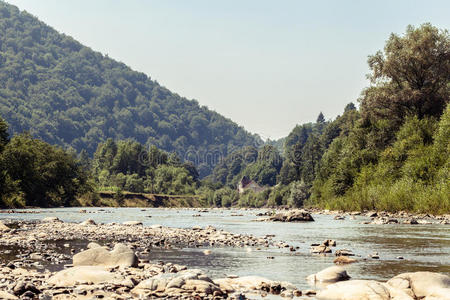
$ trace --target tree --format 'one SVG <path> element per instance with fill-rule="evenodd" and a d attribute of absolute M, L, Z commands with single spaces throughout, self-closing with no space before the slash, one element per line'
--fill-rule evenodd
<path fill-rule="evenodd" d="M 106 189 L 119 189 L 132 192 L 168 193 L 173 194 L 179 193 L 184 194 L 192 194 L 199 177 L 198 172 L 193 164 L 189 162 L 183 164 L 177 154 L 173 153 L 169 154 L 152 145 L 147 151 L 142 144 L 132 140 L 116 141 L 109 139 L 104 143 L 99 144 L 92 163 L 94 166 L 94 175 L 100 187 Z M 175 172 L 179 172 L 178 176 Z"/>
<path fill-rule="evenodd" d="M 325 118 L 322 112 L 320 112 L 317 118 L 316 123 L 322 124 L 326 122 L 325 119 Z"/>
<path fill-rule="evenodd" d="M 348 103 L 345 107 L 344 112 L 346 112 L 356 110 L 356 107 L 354 103 L 352 102 Z"/>
<path fill-rule="evenodd" d="M 29 134 L 21 134 L 23 135 L 14 136 L 4 149 L 0 157 L 0 169 L 5 172 L 10 181 L 15 184 L 19 192 L 23 194 L 26 205 L 33 206 L 47 207 L 64 205 L 69 206 L 75 201 L 77 196 L 91 189 L 88 185 L 88 175 L 83 171 L 75 157 L 69 154 L 60 148 L 52 146 L 38 139 L 33 139 Z"/>
<path fill-rule="evenodd" d="M 8 142 L 9 142 L 8 127 L 7 123 L 0 117 L 0 154 L 3 150 L 3 149 Z"/>
<path fill-rule="evenodd" d="M 288 199 L 288 203 L 290 206 L 297 207 L 302 207 L 305 200 L 309 199 L 309 187 L 302 181 L 297 181 L 292 184 L 291 187 L 290 191 L 290 195 Z"/>
<path fill-rule="evenodd" d="M 450 65 L 450 37 L 447 30 L 441 30 L 427 23 L 417 28 L 408 25 L 405 35 L 401 36 L 392 33 L 385 46 L 384 52 L 378 51 L 375 55 L 369 56 L 368 63 L 372 73 L 368 76 L 373 85 L 364 91 L 363 96 L 360 100 L 363 117 L 371 122 L 381 118 L 391 120 L 396 123 L 397 128 L 406 115 L 416 115 L 420 118 L 427 116 L 440 116 L 449 100 L 448 95 L 449 91 Z"/>

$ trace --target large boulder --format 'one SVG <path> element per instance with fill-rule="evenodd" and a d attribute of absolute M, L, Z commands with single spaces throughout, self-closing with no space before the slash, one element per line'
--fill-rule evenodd
<path fill-rule="evenodd" d="M 272 281 L 260 276 L 243 276 L 245 277 L 229 278 L 223 278 L 214 280 L 214 283 L 218 285 L 222 288 L 227 289 L 230 287 L 235 290 L 243 289 L 246 290 L 256 290 L 260 289 L 263 284 L 271 284 Z"/>
<path fill-rule="evenodd" d="M 315 274 L 308 276 L 307 279 L 310 282 L 314 284 L 317 283 L 330 283 L 347 280 L 351 278 L 350 277 L 344 268 L 337 266 L 333 266 L 325 269 Z"/>
<path fill-rule="evenodd" d="M 124 267 L 136 267 L 138 264 L 138 259 L 133 250 L 122 244 L 116 244 L 113 250 L 109 251 L 102 247 L 98 247 L 89 249 L 81 252 L 73 256 L 73 266 L 102 266 L 113 267 L 117 266 Z"/>
<path fill-rule="evenodd" d="M 213 283 L 203 280 L 194 279 L 190 279 L 185 281 L 185 283 L 182 287 L 183 289 L 188 290 L 192 290 L 201 293 L 211 294 L 215 292 L 216 291 L 220 291 L 219 287 Z"/>
<path fill-rule="evenodd" d="M 310 213 L 307 212 L 302 210 L 292 210 L 290 211 L 278 213 L 274 215 L 269 218 L 270 221 L 287 222 L 311 221 L 315 221 L 314 220 Z"/>
<path fill-rule="evenodd" d="M 55 274 L 48 279 L 47 283 L 52 285 L 64 287 L 75 286 L 81 283 L 89 283 L 96 284 L 104 282 L 111 282 L 115 280 L 121 280 L 118 276 L 111 272 L 100 266 L 78 266 L 76 267 L 72 267 L 61 271 Z"/>
<path fill-rule="evenodd" d="M 386 284 L 371 280 L 352 280 L 350 281 L 340 282 L 328 285 L 324 290 L 318 292 L 316 298 L 320 300 L 414 300 L 414 298 L 400 290 L 396 290 L 386 285 Z"/>
<path fill-rule="evenodd" d="M 450 299 L 450 277 L 442 274 L 430 272 L 417 272 L 413 273 L 404 273 L 396 276 L 391 279 L 387 283 L 388 285 L 398 289 L 401 289 L 408 292 L 409 291 L 413 293 L 415 297 L 420 299 L 425 298 L 426 300 L 437 299 L 441 299 L 443 300 Z"/>
<path fill-rule="evenodd" d="M 296 290 L 295 286 L 287 282 L 281 282 L 273 281 L 263 277 L 257 276 L 242 276 L 244 277 L 223 278 L 214 280 L 214 283 L 219 286 L 221 290 L 229 292 L 233 292 L 237 290 L 245 291 L 258 290 L 265 290 L 269 291 L 274 289 L 287 290 Z"/>
<path fill-rule="evenodd" d="M 156 291 L 157 292 L 161 292 L 165 291 L 167 285 L 170 281 L 170 279 L 166 278 L 151 278 L 140 282 L 131 292 L 136 295 L 144 295 L 151 291 L 152 292 Z"/>

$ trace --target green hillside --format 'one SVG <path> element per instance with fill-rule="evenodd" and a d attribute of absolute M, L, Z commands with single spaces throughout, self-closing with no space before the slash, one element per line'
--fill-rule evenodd
<path fill-rule="evenodd" d="M 225 155 L 244 146 L 259 143 L 259 137 L 251 134 L 233 122 L 193 100 L 188 100 L 172 92 L 144 74 L 134 71 L 125 65 L 90 49 L 68 36 L 59 33 L 28 13 L 19 11 L 16 7 L 0 1 L 0 114 L 9 123 L 11 135 L 27 131 L 33 136 L 50 143 L 73 148 L 78 152 L 84 149 L 91 155 L 95 152 L 98 144 L 110 138 L 121 140 L 131 138 L 147 146 L 154 145 L 161 149 L 171 152 L 177 152 L 182 159 L 188 152 L 196 163 L 202 177 L 211 173 L 212 162 L 206 160 L 207 153 Z"/>

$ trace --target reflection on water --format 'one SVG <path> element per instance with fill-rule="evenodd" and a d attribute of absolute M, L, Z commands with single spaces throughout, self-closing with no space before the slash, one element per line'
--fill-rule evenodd
<path fill-rule="evenodd" d="M 289 281 L 302 289 L 308 288 L 305 277 L 332 265 L 334 256 L 312 256 L 309 252 L 310 244 L 332 238 L 337 241 L 337 249 L 347 248 L 353 250 L 360 262 L 345 267 L 353 279 L 369 279 L 386 280 L 402 272 L 431 271 L 450 274 L 450 225 L 374 225 L 360 224 L 368 218 L 358 217 L 354 220 L 333 220 L 333 216 L 314 215 L 315 222 L 303 223 L 276 223 L 254 222 L 258 211 L 234 210 L 212 210 L 200 213 L 201 217 L 193 217 L 200 212 L 193 210 L 158 209 L 118 208 L 87 208 L 88 213 L 80 213 L 78 208 L 44 209 L 38 214 L 0 214 L 0 218 L 42 219 L 47 216 L 56 216 L 65 221 L 80 222 L 90 218 L 98 223 L 121 222 L 132 220 L 140 221 L 147 225 L 160 224 L 165 226 L 180 227 L 204 226 L 211 225 L 235 233 L 244 233 L 259 236 L 275 234 L 274 240 L 282 240 L 300 248 L 297 252 L 291 252 L 287 249 L 264 248 L 260 251 L 253 248 L 250 252 L 246 249 L 230 248 L 213 248 L 211 255 L 203 255 L 203 249 L 174 249 L 170 250 L 152 249 L 148 259 L 184 264 L 191 268 L 200 268 L 208 271 L 212 277 L 221 277 L 229 274 L 244 275 L 259 275 L 275 280 Z M 379 252 L 380 260 L 375 260 L 368 258 L 369 253 Z M 78 241 L 79 247 L 85 247 L 87 242 Z M 404 260 L 397 259 L 398 256 L 404 256 Z"/>

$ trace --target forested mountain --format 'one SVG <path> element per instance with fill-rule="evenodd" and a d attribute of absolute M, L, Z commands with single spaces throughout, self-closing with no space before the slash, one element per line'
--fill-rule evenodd
<path fill-rule="evenodd" d="M 249 133 L 225 117 L 200 105 L 194 100 L 188 100 L 168 90 L 142 73 L 134 71 L 125 65 L 90 49 L 68 36 L 59 33 L 28 13 L 19 11 L 16 7 L 0 1 L 0 114 L 8 122 L 11 134 L 29 131 L 32 136 L 40 138 L 49 143 L 73 148 L 78 152 L 85 150 L 92 156 L 99 143 L 111 138 L 116 140 L 132 138 L 147 147 L 154 145 L 161 149 L 171 152 L 177 152 L 183 159 L 186 153 L 190 153 L 197 164 L 201 177 L 211 173 L 211 162 L 206 162 L 206 153 L 225 155 L 244 146 L 259 143 L 259 137 Z"/>

